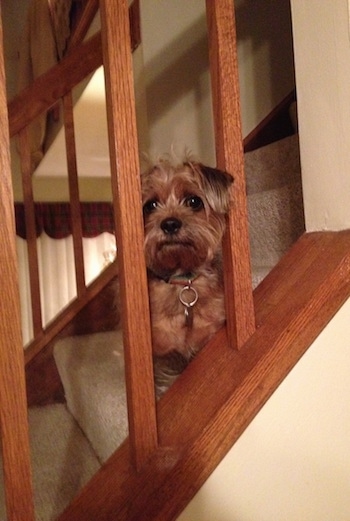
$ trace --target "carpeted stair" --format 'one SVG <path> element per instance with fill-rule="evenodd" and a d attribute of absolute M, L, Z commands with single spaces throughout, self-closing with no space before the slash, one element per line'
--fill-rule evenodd
<path fill-rule="evenodd" d="M 67 405 L 59 405 L 30 409 L 29 413 L 36 497 L 37 520 L 42 521 L 54 520 L 78 490 L 119 445 L 127 435 L 127 419 L 123 365 L 123 348 L 121 331 L 66 338 L 57 342 L 54 352 L 55 359 L 65 390 Z M 253 286 L 257 285 L 267 274 L 291 245 L 304 231 L 298 139 L 295 135 L 245 155 Z M 0 520 L 6 519 L 0 509 Z"/>
<path fill-rule="evenodd" d="M 302 194 L 300 161 L 298 136 L 294 135 L 254 151 L 245 154 L 245 163 L 250 241 L 253 285 L 255 287 L 277 263 L 282 256 L 305 230 Z"/>
<path fill-rule="evenodd" d="M 100 467 L 100 463 L 88 440 L 73 417 L 67 409 L 66 405 L 59 404 L 42 407 L 34 407 L 29 409 L 30 446 L 31 446 L 34 496 L 36 516 L 36 521 L 53 521 L 87 481 L 94 475 Z M 0 521 L 6 520 L 3 492 L 2 473 L 0 473 Z M 27 518 L 23 511 L 23 521 Z"/>
<path fill-rule="evenodd" d="M 68 408 L 90 441 L 92 446 L 100 461 L 104 462 L 112 454 L 125 438 L 128 432 L 126 419 L 127 415 L 125 389 L 122 331 L 113 331 L 65 338 L 56 344 L 54 352 L 55 359 L 64 388 Z"/>

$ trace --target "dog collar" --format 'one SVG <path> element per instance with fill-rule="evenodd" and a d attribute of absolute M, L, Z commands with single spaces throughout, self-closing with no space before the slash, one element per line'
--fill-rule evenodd
<path fill-rule="evenodd" d="M 183 286 L 179 292 L 178 296 L 180 303 L 184 306 L 185 326 L 191 328 L 193 324 L 193 308 L 197 302 L 199 297 L 197 290 L 191 284 L 198 278 L 198 274 L 191 272 L 187 272 L 185 273 L 178 273 L 165 278 L 153 273 L 153 277 L 155 277 L 165 282 L 166 283 Z"/>
<path fill-rule="evenodd" d="M 189 273 L 179 274 L 175 274 L 169 277 L 167 281 L 168 283 L 173 284 L 177 284 L 186 286 L 187 285 L 192 284 L 192 283 L 198 276 L 198 275 L 192 272 L 187 272 Z"/>

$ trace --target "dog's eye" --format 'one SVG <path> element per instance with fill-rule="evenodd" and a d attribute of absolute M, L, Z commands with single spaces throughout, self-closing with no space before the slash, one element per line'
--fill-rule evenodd
<path fill-rule="evenodd" d="M 154 199 L 147 201 L 143 206 L 143 212 L 148 215 L 152 213 L 157 207 L 158 205 L 158 201 L 155 199 Z"/>
<path fill-rule="evenodd" d="M 189 195 L 191 196 L 186 197 L 185 201 L 185 205 L 189 207 L 193 210 L 195 211 L 199 211 L 203 209 L 204 207 L 204 205 L 202 200 L 200 197 L 193 195 Z"/>

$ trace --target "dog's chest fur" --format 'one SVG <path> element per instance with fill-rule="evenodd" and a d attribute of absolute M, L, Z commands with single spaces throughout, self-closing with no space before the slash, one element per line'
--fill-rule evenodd
<path fill-rule="evenodd" d="M 180 293 L 186 284 L 172 283 L 156 278 L 150 278 L 149 285 L 150 301 L 152 321 L 153 345 L 154 355 L 163 356 L 175 350 L 183 355 L 188 360 L 194 355 L 206 344 L 211 337 L 225 322 L 225 316 L 222 280 L 218 273 L 210 270 L 204 270 L 197 274 L 192 286 L 198 294 L 198 299 L 191 311 L 193 320 L 186 320 L 185 307 L 180 300 Z"/>

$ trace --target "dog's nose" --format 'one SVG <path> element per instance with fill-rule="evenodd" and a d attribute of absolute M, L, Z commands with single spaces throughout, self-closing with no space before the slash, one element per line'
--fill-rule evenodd
<path fill-rule="evenodd" d="M 170 235 L 176 234 L 181 227 L 182 223 L 179 219 L 175 218 L 166 218 L 168 219 L 164 219 L 161 223 L 160 226 L 164 233 Z"/>

